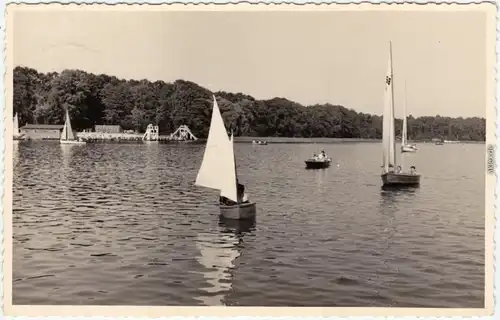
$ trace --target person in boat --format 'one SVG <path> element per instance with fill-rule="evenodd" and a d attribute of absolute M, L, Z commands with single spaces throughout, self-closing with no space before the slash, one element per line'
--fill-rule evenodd
<path fill-rule="evenodd" d="M 242 203 L 248 203 L 248 198 L 245 192 L 245 186 L 242 184 L 238 183 L 237 187 L 238 193 L 237 192 L 239 202 Z"/>
<path fill-rule="evenodd" d="M 318 160 L 323 161 L 324 159 L 324 151 L 322 150 L 318 156 L 318 158 L 317 156 Z"/>
<path fill-rule="evenodd" d="M 388 167 L 388 172 L 394 172 L 394 166 L 391 164 L 389 164 Z"/>
<path fill-rule="evenodd" d="M 248 198 L 245 192 L 245 187 L 244 185 L 237 182 L 237 194 L 238 202 L 241 203 L 249 203 Z M 221 205 L 230 206 L 236 205 L 237 203 L 223 196 L 219 196 L 219 202 Z"/>
<path fill-rule="evenodd" d="M 318 156 L 315 152 L 312 157 L 313 160 L 318 160 Z"/>
<path fill-rule="evenodd" d="M 326 160 L 327 158 L 327 156 L 324 150 L 322 150 L 321 153 L 323 159 Z"/>
<path fill-rule="evenodd" d="M 410 169 L 410 174 L 416 175 L 417 174 L 416 169 L 416 167 L 415 166 L 411 166 Z"/>
<path fill-rule="evenodd" d="M 402 171 L 402 170 L 401 166 L 397 166 L 396 173 L 401 173 Z"/>

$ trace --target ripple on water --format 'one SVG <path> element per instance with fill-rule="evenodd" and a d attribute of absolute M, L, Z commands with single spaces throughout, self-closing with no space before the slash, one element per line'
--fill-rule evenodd
<path fill-rule="evenodd" d="M 258 220 L 254 223 L 218 221 L 217 192 L 192 186 L 204 149 L 199 145 L 159 145 L 151 149 L 147 145 L 95 144 L 62 150 L 58 143 L 33 142 L 20 145 L 14 170 L 13 205 L 13 304 L 133 305 L 203 305 L 435 307 L 484 307 L 484 181 L 483 146 L 470 145 L 471 152 L 463 153 L 459 147 L 448 145 L 445 151 L 424 145 L 411 158 L 424 174 L 421 188 L 404 191 L 384 191 L 380 189 L 379 157 L 365 157 L 380 152 L 378 144 L 355 144 L 308 145 L 274 144 L 264 148 L 243 144 L 236 144 L 240 178 L 245 184 L 250 196 L 258 202 Z M 303 160 L 319 148 L 325 149 L 339 165 L 325 170 L 304 170 Z"/>

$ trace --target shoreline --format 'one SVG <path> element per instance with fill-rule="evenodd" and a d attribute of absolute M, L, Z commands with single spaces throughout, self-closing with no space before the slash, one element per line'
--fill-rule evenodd
<path fill-rule="evenodd" d="M 254 141 L 266 141 L 268 145 L 271 144 L 325 144 L 348 143 L 376 143 L 381 142 L 381 139 L 353 138 L 324 138 L 320 137 L 314 138 L 288 137 L 256 137 L 238 136 L 240 137 L 234 137 L 234 143 L 251 143 Z M 142 141 L 143 134 L 119 133 L 106 134 L 91 132 L 77 132 L 76 136 L 89 143 L 148 143 L 148 141 Z M 165 144 L 203 144 L 207 141 L 204 137 L 197 140 L 175 140 L 166 135 L 160 135 L 159 138 L 158 143 Z M 485 144 L 485 141 L 460 141 L 456 142 L 444 143 L 444 145 L 451 144 Z M 435 144 L 435 142 L 428 140 L 429 141 L 408 140 L 408 143 L 429 144 Z M 60 139 L 34 139 L 32 141 L 57 141 Z"/>

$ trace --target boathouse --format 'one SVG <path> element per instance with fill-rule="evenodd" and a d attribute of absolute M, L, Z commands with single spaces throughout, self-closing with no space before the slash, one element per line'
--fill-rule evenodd
<path fill-rule="evenodd" d="M 95 125 L 94 130 L 95 128 L 95 132 L 100 133 L 122 133 L 123 131 L 123 130 L 120 125 Z"/>
<path fill-rule="evenodd" d="M 64 125 L 40 124 L 27 124 L 19 129 L 21 133 L 23 133 L 26 138 L 36 140 L 50 140 L 54 139 L 55 140 L 60 139 L 61 132 L 64 126 Z"/>

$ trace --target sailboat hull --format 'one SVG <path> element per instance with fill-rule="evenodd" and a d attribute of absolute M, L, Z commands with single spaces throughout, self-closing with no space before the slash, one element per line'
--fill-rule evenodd
<path fill-rule="evenodd" d="M 422 177 L 418 174 L 401 173 L 397 173 L 389 172 L 391 173 L 386 173 L 381 175 L 384 187 L 385 186 L 406 186 L 419 185 L 420 183 L 420 177 Z"/>
<path fill-rule="evenodd" d="M 228 219 L 243 220 L 250 219 L 254 219 L 256 216 L 256 202 L 249 202 L 247 203 L 242 203 L 230 206 L 220 205 L 220 214 L 222 218 Z"/>
<path fill-rule="evenodd" d="M 417 151 L 416 147 L 412 146 L 402 146 L 401 148 L 401 152 L 415 152 Z"/>
<path fill-rule="evenodd" d="M 310 159 L 305 161 L 306 167 L 306 169 L 320 169 L 327 168 L 329 167 L 331 163 L 331 159 L 323 160 L 318 160 Z"/>

